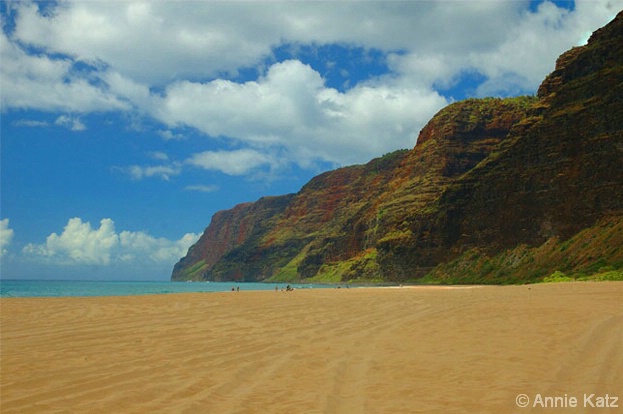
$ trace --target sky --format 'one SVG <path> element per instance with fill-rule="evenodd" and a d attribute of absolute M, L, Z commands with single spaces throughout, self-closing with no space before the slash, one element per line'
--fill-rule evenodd
<path fill-rule="evenodd" d="M 412 148 L 426 122 L 445 105 L 468 97 L 534 95 L 542 79 L 554 69 L 556 57 L 572 47 L 584 44 L 592 32 L 608 23 L 623 7 L 623 0 L 533 1 L 508 0 L 382 1 L 90 1 L 1 1 L 0 6 L 2 33 L 0 39 L 0 278 L 17 279 L 168 280 L 174 265 L 200 236 L 215 212 L 266 196 L 297 192 L 313 176 L 334 168 L 361 163 L 398 149 Z"/>

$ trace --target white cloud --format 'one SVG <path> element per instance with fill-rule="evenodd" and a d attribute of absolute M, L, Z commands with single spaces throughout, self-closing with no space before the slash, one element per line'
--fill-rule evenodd
<path fill-rule="evenodd" d="M 93 228 L 89 222 L 84 222 L 79 218 L 72 218 L 68 222 L 61 234 L 53 233 L 48 236 L 44 244 L 29 244 L 23 248 L 23 254 L 29 257 L 45 259 L 50 263 L 65 265 L 99 265 L 103 266 L 131 261 L 138 263 L 161 263 L 174 262 L 186 254 L 188 248 L 198 240 L 199 234 L 188 233 L 178 240 L 170 240 L 163 238 L 156 238 L 144 232 L 116 231 L 114 223 L 111 219 L 101 219 L 99 228 Z"/>
<path fill-rule="evenodd" d="M 205 152 L 191 156 L 191 164 L 236 175 L 295 162 L 306 168 L 319 161 L 343 165 L 366 161 L 385 152 L 412 146 L 420 129 L 436 111 L 453 98 L 440 96 L 438 89 L 449 89 L 466 73 L 481 75 L 485 80 L 475 91 L 477 95 L 534 93 L 560 53 L 586 39 L 587 34 L 608 22 L 623 6 L 623 0 L 577 0 L 573 12 L 546 2 L 531 12 L 526 1 L 435 2 L 431 1 L 309 2 L 60 2 L 48 13 L 40 13 L 37 3 L 21 2 L 7 6 L 16 12 L 15 30 L 0 39 L 3 62 L 1 71 L 2 109 L 25 108 L 73 114 L 117 110 L 154 118 L 171 128 L 185 125 L 243 150 L 226 153 Z M 342 92 L 328 87 L 319 71 L 295 59 L 273 63 L 271 56 L 277 47 L 317 46 L 334 44 L 380 51 L 392 72 L 357 84 L 346 79 L 350 88 Z M 181 172 L 178 166 L 134 167 L 129 172 L 137 179 L 154 176 L 166 179 Z M 255 68 L 261 74 L 257 80 L 241 83 L 228 80 L 244 68 Z M 166 140 L 182 138 L 168 129 L 160 129 L 156 133 Z M 232 158 L 248 157 L 250 164 L 245 167 Z M 88 65 L 92 70 L 75 71 L 76 64 Z M 79 122 L 69 126 L 80 128 Z"/>
<path fill-rule="evenodd" d="M 115 96 L 97 86 L 90 83 L 89 79 L 71 73 L 73 62 L 67 58 L 54 58 L 41 54 L 37 55 L 28 53 L 14 42 L 10 41 L 2 31 L 0 35 L 0 53 L 2 60 L 0 67 L 0 87 L 2 91 L 0 95 L 0 104 L 4 110 L 9 108 L 16 109 L 31 109 L 55 112 L 65 112 L 84 113 L 105 110 L 125 110 L 130 108 Z"/>
<path fill-rule="evenodd" d="M 390 55 L 388 61 L 391 67 L 404 81 L 421 85 L 431 85 L 445 89 L 451 86 L 463 74 L 467 73 L 483 75 L 486 79 L 477 89 L 476 96 L 498 96 L 534 93 L 546 75 L 554 69 L 556 58 L 563 52 L 587 39 L 587 34 L 609 22 L 623 7 L 623 1 L 588 1 L 578 0 L 574 11 L 561 8 L 547 1 L 539 5 L 536 11 L 532 12 L 526 9 L 519 9 L 507 19 L 497 19 L 504 25 L 496 28 L 479 18 L 471 20 L 466 16 L 464 28 L 470 27 L 480 33 L 484 30 L 496 35 L 488 35 L 494 42 L 466 43 L 459 47 L 458 43 L 446 50 L 442 48 L 437 52 L 432 52 L 419 48 L 407 48 L 404 53 Z M 462 37 L 468 42 L 472 42 L 473 38 L 467 31 Z M 480 29 L 472 27 L 479 22 L 484 24 Z M 514 2 L 516 6 L 521 6 L 521 2 Z M 430 45 L 438 45 L 433 41 Z"/>
<path fill-rule="evenodd" d="M 241 149 L 243 150 L 225 151 L 208 151 L 196 154 L 186 161 L 188 164 L 205 169 L 219 171 L 229 175 L 244 175 L 257 168 L 264 165 L 269 165 L 274 162 L 271 158 L 257 151 L 249 149 Z"/>
<path fill-rule="evenodd" d="M 169 130 L 158 130 L 156 133 L 165 140 L 177 140 L 182 139 L 185 137 L 181 134 L 176 134 Z"/>
<path fill-rule="evenodd" d="M 169 160 L 169 156 L 165 153 L 160 151 L 155 151 L 149 153 L 150 158 L 157 160 L 163 161 L 167 161 Z"/>
<path fill-rule="evenodd" d="M 27 119 L 21 119 L 14 122 L 13 123 L 14 126 L 21 127 L 27 127 L 38 128 L 49 127 L 50 123 L 46 121 L 35 120 Z"/>
<path fill-rule="evenodd" d="M 536 13 L 527 13 L 523 19 L 514 27 L 510 31 L 511 37 L 495 49 L 473 57 L 471 62 L 474 68 L 487 76 L 489 80 L 480 86 L 480 95 L 487 95 L 503 93 L 515 94 L 523 90 L 535 90 L 546 74 L 554 69 L 556 57 L 575 43 L 578 39 L 569 39 L 569 35 L 574 32 L 573 27 L 576 23 L 570 11 L 558 8 L 553 3 L 542 3 Z"/>
<path fill-rule="evenodd" d="M 172 176 L 179 175 L 182 171 L 180 166 L 175 164 L 169 165 L 145 166 L 134 165 L 127 167 L 121 167 L 120 170 L 126 172 L 133 180 L 141 180 L 145 178 L 158 177 L 168 182 Z"/>
<path fill-rule="evenodd" d="M 170 2 L 65 2 L 59 5 L 51 16 L 42 16 L 34 4 L 17 6 L 19 10 L 15 35 L 19 40 L 49 50 L 53 50 L 91 62 L 105 62 L 131 78 L 143 82 L 160 84 L 169 82 L 175 77 L 211 76 L 254 63 L 262 56 L 270 53 L 270 45 L 279 41 L 279 28 L 270 26 L 271 12 L 277 9 L 277 4 L 248 4 L 244 7 L 217 2 L 180 3 Z"/>
<path fill-rule="evenodd" d="M 185 190 L 190 191 L 195 191 L 209 193 L 217 191 L 220 189 L 217 185 L 190 185 L 185 187 Z"/>
<path fill-rule="evenodd" d="M 159 178 L 168 182 L 173 177 L 182 174 L 182 164 L 178 162 L 172 161 L 166 153 L 161 151 L 154 151 L 147 154 L 149 158 L 162 162 L 160 165 L 134 165 L 123 167 L 114 167 L 111 169 L 116 170 L 128 175 L 132 180 L 142 180 L 148 178 Z"/>
<path fill-rule="evenodd" d="M 159 111 L 154 116 L 173 126 L 191 126 L 211 136 L 234 137 L 255 149 L 230 152 L 209 152 L 195 155 L 191 160 L 192 164 L 212 169 L 217 169 L 233 175 L 244 174 L 263 164 L 275 165 L 275 157 L 269 153 L 278 149 L 283 151 L 281 156 L 305 166 L 317 161 L 325 161 L 341 164 L 364 162 L 375 156 L 395 149 L 412 147 L 419 131 L 431 116 L 448 102 L 433 90 L 405 87 L 395 82 L 383 85 L 363 84 L 343 93 L 325 86 L 319 74 L 309 66 L 294 59 L 271 66 L 265 76 L 258 80 L 241 84 L 220 80 L 204 83 L 183 82 L 175 84 L 165 91 Z M 246 166 L 234 161 L 231 157 L 242 158 Z"/>
<path fill-rule="evenodd" d="M 59 115 L 54 122 L 54 125 L 63 127 L 69 129 L 73 131 L 83 131 L 87 129 L 86 126 L 79 117 L 75 117 L 66 115 Z M 43 128 L 51 126 L 50 122 L 46 121 L 26 119 L 21 119 L 13 122 L 13 126 L 22 127 Z"/>
<path fill-rule="evenodd" d="M 163 238 L 155 238 L 143 232 L 136 232 L 122 231 L 119 235 L 120 248 L 119 259 L 123 261 L 146 260 L 157 262 L 174 262 L 186 255 L 188 248 L 198 240 L 199 235 L 192 233 L 185 234 L 180 240 L 173 241 Z"/>
<path fill-rule="evenodd" d="M 72 117 L 65 115 L 61 115 L 55 120 L 55 125 L 62 126 L 69 129 L 73 131 L 83 131 L 87 129 L 85 124 L 77 117 Z"/>
<path fill-rule="evenodd" d="M 0 222 L 0 258 L 4 256 L 8 251 L 7 250 L 11 243 L 14 236 L 14 231 L 9 226 L 9 219 L 2 219 Z"/>
<path fill-rule="evenodd" d="M 114 227 L 114 222 L 110 219 L 102 219 L 98 229 L 93 229 L 89 222 L 84 222 L 79 218 L 71 218 L 61 234 L 53 233 L 48 236 L 44 245 L 29 244 L 22 249 L 24 253 L 45 257 L 63 263 L 101 264 L 105 265 L 110 264 L 112 250 L 118 246 L 119 240 Z"/>
<path fill-rule="evenodd" d="M 190 125 L 212 136 L 230 136 L 235 137 L 244 136 L 248 140 L 264 143 L 273 141 L 273 135 L 288 132 L 297 124 L 304 121 L 301 116 L 307 114 L 302 105 L 313 105 L 314 92 L 323 87 L 323 82 L 317 72 L 297 61 L 288 61 L 272 65 L 266 76 L 258 81 L 253 81 L 242 84 L 224 80 L 219 80 L 203 83 L 185 81 L 175 83 L 168 87 L 155 115 L 159 119 L 171 125 Z"/>
<path fill-rule="evenodd" d="M 22 42 L 88 62 L 104 62 L 126 83 L 137 85 L 165 85 L 177 79 L 213 78 L 224 73 L 236 73 L 240 68 L 254 67 L 277 46 L 284 44 L 348 44 L 389 51 L 401 51 L 434 59 L 440 56 L 475 55 L 500 52 L 505 56 L 504 45 L 523 55 L 522 47 L 532 44 L 515 41 L 518 35 L 554 34 L 554 44 L 544 41 L 534 46 L 548 49 L 554 60 L 559 52 L 558 37 L 565 38 L 568 44 L 578 32 L 594 30 L 611 19 L 623 4 L 620 0 L 578 0 L 574 11 L 563 16 L 562 25 L 551 26 L 549 18 L 563 12 L 547 1 L 536 13 L 527 13 L 527 2 L 439 2 L 407 1 L 385 2 L 250 2 L 238 3 L 216 2 L 183 3 L 171 2 L 63 2 L 50 13 L 42 15 L 35 4 L 23 3 L 13 6 L 18 12 L 14 37 Z M 542 54 L 538 52 L 522 62 L 541 67 Z"/>
<path fill-rule="evenodd" d="M 15 37 L 21 41 L 44 49 L 78 57 L 89 62 L 105 62 L 123 74 L 142 83 L 165 84 L 176 78 L 212 77 L 224 73 L 234 73 L 240 68 L 254 66 L 276 46 L 283 43 L 318 44 L 343 43 L 388 50 L 412 50 L 452 52 L 467 48 L 485 48 L 507 37 L 506 28 L 517 22 L 519 10 L 525 5 L 520 2 L 454 2 L 450 5 L 443 2 L 402 1 L 392 2 L 375 1 L 365 2 L 250 2 L 238 3 L 216 2 L 179 3 L 175 2 L 62 2 L 49 15 L 42 15 L 35 4 L 17 5 L 18 14 Z"/>

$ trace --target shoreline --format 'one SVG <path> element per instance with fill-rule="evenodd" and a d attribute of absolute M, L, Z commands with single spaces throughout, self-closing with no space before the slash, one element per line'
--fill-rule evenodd
<path fill-rule="evenodd" d="M 438 290 L 459 290 L 480 289 L 525 288 L 531 291 L 532 287 L 566 285 L 596 285 L 619 284 L 623 286 L 623 282 L 619 281 L 569 281 L 513 285 L 498 285 L 480 284 L 468 285 L 464 284 L 448 285 L 425 284 L 385 285 L 329 285 L 309 284 L 317 287 L 299 287 L 306 284 L 295 284 L 299 286 L 292 286 L 291 292 L 300 291 L 365 290 Z M 242 282 L 238 284 L 230 284 L 224 281 L 231 287 L 226 290 L 204 291 L 191 291 L 169 292 L 103 295 L 79 295 L 29 296 L 0 296 L 0 304 L 4 301 L 27 299 L 37 300 L 42 299 L 94 299 L 135 298 L 203 295 L 224 294 L 224 295 L 246 293 L 290 293 L 285 290 L 286 285 L 276 284 L 271 282 L 270 285 L 277 285 L 280 289 L 234 289 L 239 286 L 244 286 L 244 283 L 256 283 L 254 282 Z"/>
<path fill-rule="evenodd" d="M 0 398 L 2 413 L 82 412 L 97 413 L 207 413 L 328 413 L 521 412 L 514 401 L 518 394 L 580 396 L 584 393 L 623 395 L 623 283 L 563 283 L 507 286 L 410 286 L 339 289 L 299 289 L 293 292 L 255 291 L 165 294 L 109 297 L 1 298 L 1 330 Z"/>
<path fill-rule="evenodd" d="M 236 291 L 261 291 L 284 290 L 288 285 L 294 290 L 323 289 L 386 289 L 466 289 L 486 287 L 525 286 L 536 286 L 545 284 L 570 283 L 605 283 L 618 281 L 601 280 L 566 281 L 531 283 L 508 285 L 482 284 L 432 284 L 398 283 L 394 284 L 384 283 L 375 284 L 359 283 L 352 284 L 348 283 L 295 283 L 255 282 L 197 282 L 189 283 L 185 282 L 155 281 L 104 281 L 82 280 L 38 280 L 2 279 L 0 283 L 0 299 L 25 298 L 66 297 L 108 297 L 182 294 L 189 293 L 214 293 Z M 7 287 L 7 283 L 28 284 L 57 284 L 64 287 L 60 288 L 56 287 L 43 290 L 11 286 Z M 144 285 L 149 288 L 139 287 L 133 290 L 121 289 L 111 289 L 114 285 L 123 286 Z M 100 285 L 106 287 L 101 291 L 92 286 Z M 161 284 L 161 289 L 150 289 Z M 171 285 L 176 288 L 171 290 Z M 217 285 L 221 285 L 217 288 L 213 288 Z"/>

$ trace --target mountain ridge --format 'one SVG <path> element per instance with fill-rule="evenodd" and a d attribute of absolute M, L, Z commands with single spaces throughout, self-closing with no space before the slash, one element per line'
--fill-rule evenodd
<path fill-rule="evenodd" d="M 268 197 L 216 213 L 200 239 L 175 266 L 171 280 L 304 281 L 350 281 L 512 283 L 540 280 L 557 270 L 580 272 L 594 268 L 598 260 L 603 267 L 623 268 L 622 240 L 600 237 L 623 223 L 623 49 L 623 12 L 610 23 L 593 34 L 586 45 L 569 50 L 558 58 L 555 70 L 541 83 L 536 97 L 467 99 L 441 109 L 422 130 L 413 149 L 397 151 L 363 164 L 326 172 L 313 178 L 296 194 Z M 531 267 L 529 263 L 506 261 L 513 253 L 543 257 L 546 243 L 559 247 L 583 232 L 602 242 L 591 244 L 592 263 L 580 249 L 573 250 L 579 259 L 565 262 L 560 255 L 550 255 L 550 261 Z M 490 273 L 484 263 L 497 263 L 502 272 Z M 607 246 L 609 240 L 618 242 L 614 250 Z M 472 268 L 464 264 L 472 257 Z M 466 277 L 450 274 L 462 271 Z"/>

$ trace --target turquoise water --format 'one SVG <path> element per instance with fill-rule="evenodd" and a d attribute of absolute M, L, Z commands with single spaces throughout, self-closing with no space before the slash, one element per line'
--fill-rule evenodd
<path fill-rule="evenodd" d="M 181 282 L 155 282 L 133 281 L 54 281 L 32 280 L 0 280 L 0 297 L 60 297 L 83 296 L 118 296 L 199 292 L 217 292 L 230 291 L 234 288 L 238 288 L 242 291 L 249 290 L 272 290 L 285 288 L 286 284 L 217 282 L 195 282 L 191 283 Z M 314 288 L 325 287 L 321 285 L 292 285 L 297 288 Z"/>

